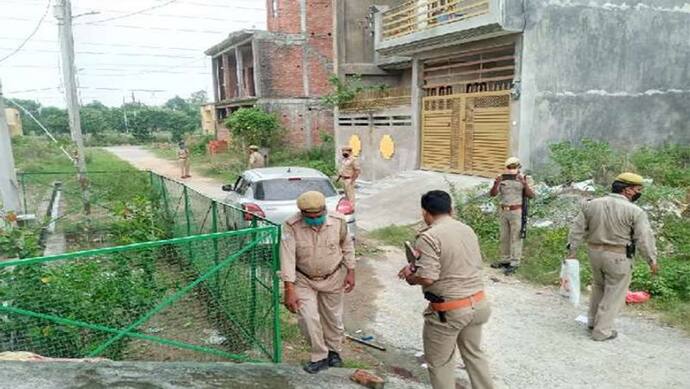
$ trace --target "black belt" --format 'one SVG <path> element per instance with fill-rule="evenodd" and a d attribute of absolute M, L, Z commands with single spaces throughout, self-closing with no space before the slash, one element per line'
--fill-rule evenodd
<path fill-rule="evenodd" d="M 329 278 L 338 271 L 343 264 L 342 262 L 338 264 L 334 270 L 326 275 L 322 276 L 314 277 L 309 275 L 298 268 L 296 266 L 296 271 L 303 275 L 304 276 L 308 279 L 314 281 L 321 281 Z"/>

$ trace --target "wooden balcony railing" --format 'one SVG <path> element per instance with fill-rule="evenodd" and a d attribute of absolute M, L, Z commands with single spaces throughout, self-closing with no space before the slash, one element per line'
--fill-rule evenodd
<path fill-rule="evenodd" d="M 374 110 L 391 107 L 409 105 L 411 104 L 411 100 L 410 88 L 389 88 L 381 90 L 366 90 L 357 94 L 354 99 L 341 105 L 340 109 L 344 111 L 363 111 Z"/>
<path fill-rule="evenodd" d="M 490 0 L 410 0 L 383 13 L 382 30 L 384 40 L 399 37 L 439 26 L 473 18 L 488 13 Z"/>

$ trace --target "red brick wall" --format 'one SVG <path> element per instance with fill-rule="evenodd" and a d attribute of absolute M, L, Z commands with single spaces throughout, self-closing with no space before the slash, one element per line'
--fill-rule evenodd
<path fill-rule="evenodd" d="M 303 47 L 301 44 L 284 43 L 268 40 L 259 40 L 256 45 L 259 57 L 260 77 L 261 96 L 268 98 L 288 98 L 304 96 L 302 69 Z"/>
<path fill-rule="evenodd" d="M 296 34 L 301 32 L 301 19 L 300 0 L 277 0 L 278 7 L 277 16 L 275 19 L 273 16 L 273 0 L 266 0 L 267 22 L 268 31 L 292 34 Z"/>

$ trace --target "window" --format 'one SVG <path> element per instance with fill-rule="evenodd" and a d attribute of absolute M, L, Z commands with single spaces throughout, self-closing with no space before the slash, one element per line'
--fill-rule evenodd
<path fill-rule="evenodd" d="M 271 3 L 272 12 L 273 18 L 277 18 L 278 16 L 278 0 L 272 0 Z"/>
<path fill-rule="evenodd" d="M 255 186 L 255 194 L 254 198 L 257 200 L 270 201 L 284 201 L 295 200 L 303 193 L 309 191 L 319 191 L 327 197 L 331 197 L 336 195 L 336 191 L 328 179 L 322 178 L 297 178 L 295 179 L 275 179 L 257 182 Z"/>
<path fill-rule="evenodd" d="M 250 183 L 242 177 L 239 177 L 235 185 L 235 192 L 236 192 L 241 195 L 245 195 Z"/>

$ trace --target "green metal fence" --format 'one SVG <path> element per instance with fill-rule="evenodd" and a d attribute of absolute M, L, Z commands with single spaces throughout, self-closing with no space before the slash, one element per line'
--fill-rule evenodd
<path fill-rule="evenodd" d="M 143 176 L 129 171 L 126 175 L 111 175 L 103 181 L 105 187 L 117 190 L 119 180 L 137 181 L 144 190 L 145 206 L 150 209 L 151 229 L 166 235 L 163 239 L 65 253 L 56 255 L 0 262 L 0 351 L 21 350 L 57 357 L 103 356 L 119 360 L 257 361 L 268 360 L 279 362 L 282 355 L 279 316 L 278 246 L 280 239 L 279 226 L 202 195 L 179 183 L 151 173 Z M 91 214 L 82 216 L 115 236 L 111 229 L 122 228 L 122 208 L 130 194 L 116 194 L 91 183 L 93 204 Z M 58 176 L 21 175 L 27 193 L 24 200 L 27 207 L 41 203 L 38 187 L 50 188 Z M 70 177 L 60 177 L 65 191 L 62 218 L 76 218 L 79 214 L 80 192 L 72 193 Z M 108 225 L 107 211 L 94 218 L 98 208 L 106 209 L 119 203 L 113 226 Z"/>

